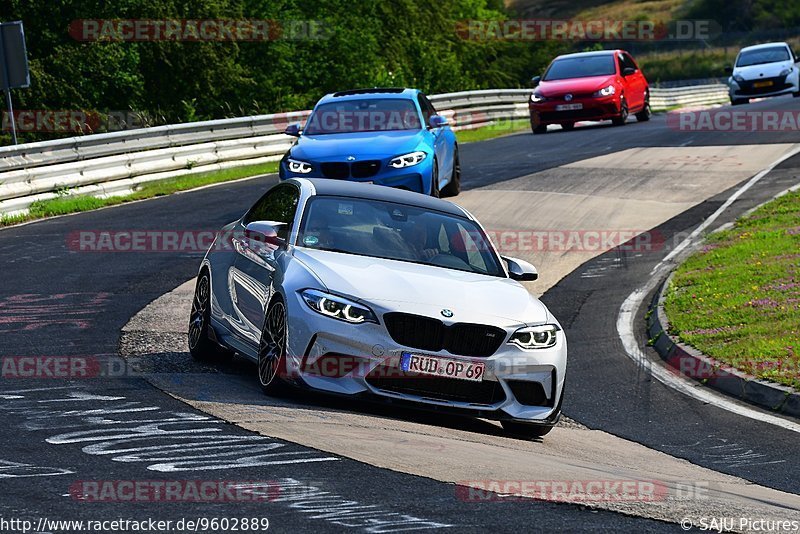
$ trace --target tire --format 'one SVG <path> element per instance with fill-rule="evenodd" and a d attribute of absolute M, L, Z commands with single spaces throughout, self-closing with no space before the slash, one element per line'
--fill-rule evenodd
<path fill-rule="evenodd" d="M 434 157 L 431 178 L 431 188 L 430 195 L 435 198 L 439 198 L 440 197 L 438 173 L 438 162 Z"/>
<path fill-rule="evenodd" d="M 650 120 L 651 116 L 651 110 L 649 102 L 649 93 L 647 93 L 645 97 L 644 106 L 641 111 L 635 114 L 635 119 L 636 117 L 637 122 L 646 122 Z"/>
<path fill-rule="evenodd" d="M 532 133 L 536 135 L 537 134 L 545 134 L 547 131 L 547 125 L 541 124 L 537 126 L 532 126 Z"/>
<path fill-rule="evenodd" d="M 626 101 L 623 99 L 621 99 L 620 113 L 619 117 L 612 119 L 613 126 L 622 126 L 626 124 L 628 116 L 628 107 Z"/>
<path fill-rule="evenodd" d="M 453 197 L 459 195 L 461 188 L 461 172 L 459 151 L 457 145 L 455 147 L 453 170 L 450 181 L 447 184 L 440 192 L 440 197 Z"/>
<path fill-rule="evenodd" d="M 209 336 L 210 328 L 210 307 L 211 297 L 210 275 L 207 270 L 203 270 L 197 280 L 188 327 L 188 343 L 191 356 L 198 361 L 207 361 L 217 358 L 225 353 Z"/>
<path fill-rule="evenodd" d="M 800 98 L 800 91 L 792 93 L 793 97 L 796 98 Z"/>
<path fill-rule="evenodd" d="M 522 423 L 511 421 L 502 421 L 501 423 L 504 429 L 507 433 L 516 437 L 527 439 L 529 440 L 543 437 L 551 431 L 554 425 L 538 425 Z"/>
<path fill-rule="evenodd" d="M 281 376 L 285 371 L 288 336 L 288 327 L 286 309 L 284 302 L 279 296 L 272 300 L 267 310 L 258 351 L 258 377 L 260 386 L 263 392 L 268 395 L 273 395 L 281 393 L 285 390 L 285 383 Z"/>
<path fill-rule="evenodd" d="M 734 106 L 746 104 L 749 104 L 749 99 L 731 99 L 731 105 Z"/>
<path fill-rule="evenodd" d="M 570 123 L 565 123 L 561 124 L 562 129 L 566 131 L 570 131 L 574 129 L 575 125 L 575 123 Z"/>

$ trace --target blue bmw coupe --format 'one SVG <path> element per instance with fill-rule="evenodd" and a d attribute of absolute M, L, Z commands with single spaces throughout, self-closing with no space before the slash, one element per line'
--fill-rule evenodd
<path fill-rule="evenodd" d="M 456 196 L 460 191 L 460 166 L 456 136 L 443 116 L 439 115 L 430 101 L 420 90 L 396 88 L 376 88 L 338 92 L 324 96 L 315 106 L 304 127 L 299 123 L 289 125 L 284 133 L 298 138 L 296 142 L 281 160 L 279 173 L 281 179 L 308 177 L 336 179 L 371 183 L 405 189 L 434 196 Z"/>

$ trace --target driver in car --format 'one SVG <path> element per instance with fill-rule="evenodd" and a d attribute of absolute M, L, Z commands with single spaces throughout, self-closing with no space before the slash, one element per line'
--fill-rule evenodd
<path fill-rule="evenodd" d="M 414 251 L 419 259 L 428 261 L 440 253 L 439 249 L 434 247 L 428 247 L 428 233 L 424 224 L 418 221 L 409 228 L 407 236 L 404 234 L 409 245 Z"/>

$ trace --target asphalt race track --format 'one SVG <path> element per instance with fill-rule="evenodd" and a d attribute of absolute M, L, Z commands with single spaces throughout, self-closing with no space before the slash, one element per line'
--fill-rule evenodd
<path fill-rule="evenodd" d="M 1 517 L 34 520 L 34 531 L 51 531 L 37 519 L 179 519 L 265 517 L 275 532 L 352 530 L 370 532 L 433 529 L 509 532 L 535 530 L 681 531 L 680 518 L 710 517 L 715 511 L 794 519 L 800 517 L 800 468 L 797 430 L 758 421 L 696 400 L 663 385 L 626 355 L 616 327 L 619 309 L 632 290 L 649 282 L 651 271 L 684 236 L 713 213 L 744 182 L 796 148 L 797 132 L 680 132 L 669 127 L 663 114 L 646 123 L 629 122 L 625 127 L 585 126 L 535 137 L 527 133 L 461 146 L 464 193 L 455 200 L 474 212 L 490 231 L 630 229 L 659 235 L 665 245 L 646 252 L 521 250 L 516 254 L 536 262 L 542 280 L 527 286 L 541 297 L 566 328 L 570 346 L 564 424 L 539 443 L 506 438 L 496 424 L 299 394 L 271 401 L 258 393 L 252 366 L 238 360 L 212 367 L 195 364 L 185 352 L 185 304 L 203 252 L 81 252 L 74 246 L 76 233 L 106 230 L 213 231 L 239 216 L 277 178 L 263 177 L 0 230 L 0 256 L 4 265 L 0 295 L 1 357 L 85 356 L 91 361 L 120 364 L 119 353 L 128 359 L 121 376 L 86 379 L 13 378 L 4 371 L 0 384 L 3 431 L 0 438 L 0 476 L 6 488 Z M 571 480 L 578 478 L 664 480 L 668 486 L 707 487 L 711 496 L 691 495 L 680 502 L 567 504 L 505 498 L 471 500 L 455 483 L 478 479 Z M 82 502 L 74 489 L 87 481 L 134 481 L 138 480 L 219 480 L 272 483 L 281 490 L 261 500 L 212 503 L 183 502 Z M 800 155 L 781 163 L 731 205 L 712 226 L 723 224 L 798 182 Z M 797 100 L 782 98 L 737 108 L 751 110 L 797 109 Z M 638 346 L 647 343 L 642 325 Z"/>

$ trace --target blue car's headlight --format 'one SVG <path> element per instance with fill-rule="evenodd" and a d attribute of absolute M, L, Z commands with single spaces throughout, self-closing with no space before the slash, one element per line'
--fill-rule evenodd
<path fill-rule="evenodd" d="M 512 335 L 509 342 L 518 346 L 524 349 L 541 349 L 550 348 L 556 345 L 557 339 L 557 333 L 560 329 L 557 325 L 551 324 L 521 328 Z"/>
<path fill-rule="evenodd" d="M 301 292 L 302 298 L 311 309 L 323 315 L 350 323 L 356 324 L 360 323 L 369 322 L 378 323 L 377 319 L 374 313 L 369 308 L 339 296 L 329 294 L 318 290 L 311 289 L 307 289 Z"/>
<path fill-rule="evenodd" d="M 426 153 L 421 151 L 416 151 L 404 155 L 398 156 L 389 161 L 389 165 L 394 168 L 399 169 L 416 165 L 423 161 L 426 157 Z"/>
<path fill-rule="evenodd" d="M 312 172 L 312 164 L 303 161 L 295 160 L 290 158 L 287 161 L 290 172 L 301 174 L 306 174 Z"/>

